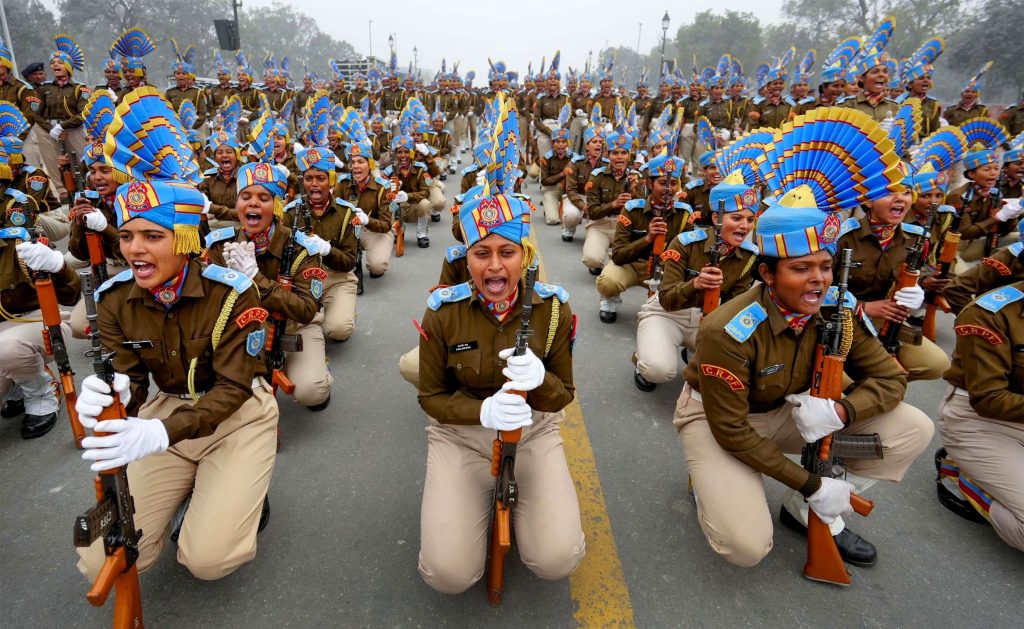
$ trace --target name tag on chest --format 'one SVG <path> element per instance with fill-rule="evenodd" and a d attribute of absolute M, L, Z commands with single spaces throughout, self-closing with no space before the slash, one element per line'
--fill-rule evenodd
<path fill-rule="evenodd" d="M 463 342 L 454 344 L 449 346 L 449 353 L 458 353 L 478 349 L 478 343 L 475 341 L 470 341 L 468 342 Z"/>
<path fill-rule="evenodd" d="M 130 340 L 121 343 L 127 349 L 136 350 L 144 348 L 152 348 L 154 345 L 151 340 Z"/>

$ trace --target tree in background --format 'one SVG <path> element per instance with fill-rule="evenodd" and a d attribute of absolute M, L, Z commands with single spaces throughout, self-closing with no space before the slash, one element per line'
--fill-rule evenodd
<path fill-rule="evenodd" d="M 13 48 L 18 66 L 16 74 L 20 78 L 20 70 L 30 63 L 39 61 L 46 63 L 53 48 L 52 34 L 39 29 L 38 24 L 56 24 L 56 19 L 52 12 L 39 0 L 29 0 L 15 3 L 5 3 L 4 7 L 14 47 Z"/>
<path fill-rule="evenodd" d="M 1021 35 L 1024 31 L 1024 11 L 1019 0 L 986 0 L 972 20 L 965 22 L 964 27 L 947 41 L 947 49 L 944 55 L 949 66 L 960 73 L 963 78 L 951 89 L 950 100 L 954 99 L 965 80 L 979 70 L 986 61 L 994 61 L 993 66 L 984 79 L 983 101 L 987 103 L 997 102 L 1014 103 L 1018 101 L 1024 88 L 1024 63 L 1022 59 L 1023 45 Z"/>
<path fill-rule="evenodd" d="M 739 59 L 746 73 L 753 74 L 753 69 L 760 60 L 763 53 L 762 27 L 758 19 L 751 13 L 727 10 L 719 15 L 709 10 L 697 13 L 692 23 L 682 25 L 677 31 L 673 45 L 666 52 L 667 58 L 675 57 L 684 76 L 688 81 L 692 73 L 693 57 L 696 53 L 698 70 L 708 66 L 715 67 L 722 54 L 728 53 Z"/>

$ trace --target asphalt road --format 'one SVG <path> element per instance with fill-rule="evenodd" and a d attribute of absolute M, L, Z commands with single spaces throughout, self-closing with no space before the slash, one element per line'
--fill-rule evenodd
<path fill-rule="evenodd" d="M 671 382 L 648 394 L 634 388 L 630 358 L 635 342 L 636 313 L 645 295 L 639 287 L 627 293 L 617 324 L 599 322 L 593 279 L 580 262 L 581 239 L 566 245 L 540 215 L 533 220 L 551 282 L 565 286 L 580 320 L 574 371 L 597 478 L 604 502 L 592 505 L 614 534 L 614 543 L 591 549 L 584 566 L 620 565 L 626 600 L 602 601 L 592 593 L 607 583 L 586 583 L 589 576 L 556 582 L 540 581 L 510 556 L 505 604 L 497 610 L 488 607 L 482 584 L 459 596 L 438 595 L 422 582 L 416 570 L 420 501 L 426 454 L 425 421 L 412 388 L 397 374 L 398 357 L 418 342 L 412 320 L 422 318 L 427 288 L 436 283 L 444 248 L 452 243 L 447 216 L 431 229 L 432 247 L 420 251 L 409 233 L 406 252 L 382 279 L 368 279 L 353 338 L 327 348 L 336 385 L 328 410 L 315 414 L 282 400 L 282 444 L 270 491 L 273 510 L 269 526 L 259 537 L 257 558 L 220 582 L 199 582 L 174 560 L 175 546 L 169 543 L 156 566 L 140 578 L 148 627 L 478 627 L 564 627 L 576 624 L 653 627 L 702 626 L 761 627 L 947 626 L 1014 627 L 1024 614 L 1024 556 L 1002 543 L 988 527 L 963 521 L 941 507 L 935 498 L 931 452 L 940 445 L 937 438 L 900 485 L 876 486 L 869 495 L 877 505 L 869 519 L 852 516 L 850 526 L 878 545 L 881 560 L 873 569 L 852 568 L 854 586 L 842 589 L 804 581 L 805 540 L 784 528 L 776 531 L 773 552 L 757 567 L 739 570 L 716 557 L 703 538 L 686 487 L 685 462 L 671 416 L 682 382 Z M 84 600 L 88 585 L 76 570 L 71 534 L 74 517 L 93 504 L 91 473 L 74 448 L 65 418 L 42 440 L 21 441 L 16 420 L 0 424 L 0 627 L 103 627 L 109 625 L 113 608 L 94 609 Z M 943 382 L 912 384 L 906 399 L 935 418 Z M 89 370 L 83 341 L 71 345 L 79 381 Z M 783 487 L 770 480 L 765 485 L 775 513 Z M 940 345 L 952 348 L 950 319 L 941 321 Z M 581 500 L 594 501 L 594 492 L 581 493 Z M 536 183 L 526 191 L 540 197 Z"/>

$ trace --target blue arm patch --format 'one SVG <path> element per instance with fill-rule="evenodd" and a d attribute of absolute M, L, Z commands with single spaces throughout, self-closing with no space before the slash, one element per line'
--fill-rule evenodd
<path fill-rule="evenodd" d="M 752 99 L 752 103 L 756 105 L 759 104 L 765 100 L 765 97 L 758 95 Z"/>
<path fill-rule="evenodd" d="M 975 303 L 985 309 L 991 312 L 996 313 L 1008 304 L 1021 300 L 1024 296 L 1024 292 L 1012 286 L 1005 286 L 989 292 L 978 298 Z"/>
<path fill-rule="evenodd" d="M 14 188 L 6 188 L 6 194 L 14 198 L 15 201 L 19 203 L 28 203 L 28 196 L 24 193 Z"/>
<path fill-rule="evenodd" d="M 390 182 L 386 179 L 382 177 L 375 177 L 375 179 L 376 183 L 382 186 L 389 186 Z"/>
<path fill-rule="evenodd" d="M 569 301 L 569 294 L 565 289 L 560 286 L 556 285 L 539 282 L 536 282 L 534 286 L 534 292 L 541 297 L 546 299 L 555 296 L 560 302 L 565 303 Z"/>
<path fill-rule="evenodd" d="M 954 214 L 957 212 L 956 208 L 950 205 L 941 205 L 937 208 L 937 212 L 941 214 L 946 213 L 950 213 Z"/>
<path fill-rule="evenodd" d="M 317 248 L 310 236 L 300 230 L 295 233 L 295 241 L 308 252 L 306 253 L 311 256 L 316 255 Z"/>
<path fill-rule="evenodd" d="M 688 231 L 680 232 L 677 237 L 679 241 L 683 246 L 688 245 L 705 240 L 708 238 L 707 232 L 703 230 L 692 230 Z"/>
<path fill-rule="evenodd" d="M 571 159 L 572 163 L 576 163 L 584 160 L 585 158 L 583 155 L 579 154 L 574 154 Z"/>
<path fill-rule="evenodd" d="M 590 172 L 592 176 L 601 174 L 605 171 L 605 167 L 602 166 L 595 169 Z"/>
<path fill-rule="evenodd" d="M 232 239 L 235 237 L 235 227 L 226 227 L 211 231 L 205 238 L 206 247 L 209 248 L 214 244 L 221 241 Z"/>
<path fill-rule="evenodd" d="M 727 334 L 739 342 L 743 342 L 747 341 L 756 329 L 768 316 L 766 311 L 759 303 L 754 302 L 741 311 L 730 321 L 726 325 L 724 329 Z"/>
<path fill-rule="evenodd" d="M 755 255 L 759 255 L 759 248 L 753 243 L 745 240 L 740 243 L 740 249 L 748 251 Z"/>
<path fill-rule="evenodd" d="M 0 229 L 0 239 L 20 239 L 26 242 L 31 241 L 31 235 L 25 227 L 9 227 L 8 228 Z"/>
<path fill-rule="evenodd" d="M 645 205 L 645 199 L 632 199 L 626 203 L 624 207 L 627 210 L 642 209 Z"/>
<path fill-rule="evenodd" d="M 838 305 L 838 286 L 831 286 L 827 292 L 824 301 L 822 302 L 822 306 L 835 307 Z M 855 308 L 857 301 L 854 295 L 850 291 L 846 291 L 844 298 L 845 306 L 848 308 Z"/>
<path fill-rule="evenodd" d="M 216 265 L 210 264 L 202 272 L 203 277 L 225 284 L 233 288 L 236 292 L 241 293 L 253 285 L 252 281 L 243 274 L 239 272 Z"/>
<path fill-rule="evenodd" d="M 389 165 L 389 166 L 384 169 L 383 174 L 387 175 L 389 177 L 392 175 L 393 171 L 393 167 Z"/>
<path fill-rule="evenodd" d="M 860 224 L 858 220 L 854 218 L 849 218 L 844 221 L 840 229 L 839 238 L 848 233 L 859 228 Z"/>
<path fill-rule="evenodd" d="M 923 226 L 911 223 L 902 223 L 901 225 L 902 229 L 905 233 L 909 233 L 918 236 L 924 235 L 925 231 Z"/>
<path fill-rule="evenodd" d="M 1015 256 L 1020 256 L 1024 248 L 1024 242 L 1018 242 L 1013 244 L 1009 245 L 1008 250 Z"/>
<path fill-rule="evenodd" d="M 686 183 L 685 187 L 689 190 L 699 186 L 703 185 L 704 181 L 701 177 L 690 181 Z"/>
<path fill-rule="evenodd" d="M 447 248 L 446 253 L 446 260 L 450 263 L 454 263 L 455 261 L 466 257 L 467 249 L 465 245 L 458 245 Z"/>
<path fill-rule="evenodd" d="M 469 282 L 453 286 L 439 288 L 433 291 L 428 298 L 427 304 L 430 309 L 435 311 L 439 309 L 443 303 L 454 303 L 469 298 L 472 293 Z"/>
<path fill-rule="evenodd" d="M 132 271 L 129 269 L 119 273 L 113 277 L 110 278 L 94 290 L 94 299 L 98 304 L 101 299 L 102 293 L 109 289 L 115 285 L 133 279 Z"/>

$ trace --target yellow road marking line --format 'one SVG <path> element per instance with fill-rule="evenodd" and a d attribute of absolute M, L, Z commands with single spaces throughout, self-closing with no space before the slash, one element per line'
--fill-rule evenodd
<path fill-rule="evenodd" d="M 570 578 L 571 595 L 575 605 L 574 618 L 579 627 L 603 627 L 636 628 L 633 609 L 620 561 L 591 445 L 583 419 L 582 410 L 577 396 L 565 410 L 565 417 L 561 429 L 568 466 L 574 481 L 579 499 L 582 527 L 586 537 L 586 556 Z"/>

